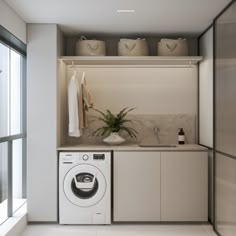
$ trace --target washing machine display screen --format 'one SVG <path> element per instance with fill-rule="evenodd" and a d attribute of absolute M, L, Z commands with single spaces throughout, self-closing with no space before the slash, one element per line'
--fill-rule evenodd
<path fill-rule="evenodd" d="M 85 173 L 80 173 L 76 175 L 73 179 L 71 183 L 71 188 L 73 193 L 78 197 L 82 199 L 88 199 L 92 197 L 97 193 L 99 185 L 97 179 L 93 174 L 84 172 Z"/>
<path fill-rule="evenodd" d="M 105 154 L 94 154 L 93 157 L 94 160 L 105 160 Z"/>

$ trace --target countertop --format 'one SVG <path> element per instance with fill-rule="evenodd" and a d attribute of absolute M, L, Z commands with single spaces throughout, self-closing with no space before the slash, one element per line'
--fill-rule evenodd
<path fill-rule="evenodd" d="M 176 147 L 141 147 L 137 144 L 133 144 L 127 145 L 129 144 L 124 145 L 112 146 L 103 144 L 95 145 L 91 145 L 78 144 L 74 145 L 68 145 L 60 146 L 56 149 L 59 151 L 112 151 L 161 151 L 208 151 L 208 149 L 202 146 L 196 144 L 192 144 L 176 145 Z"/>

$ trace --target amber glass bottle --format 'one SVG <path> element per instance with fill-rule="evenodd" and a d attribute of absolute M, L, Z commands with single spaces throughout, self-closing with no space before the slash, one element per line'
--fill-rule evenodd
<path fill-rule="evenodd" d="M 178 143 L 181 144 L 185 144 L 185 134 L 183 128 L 181 128 L 179 129 L 178 138 Z"/>

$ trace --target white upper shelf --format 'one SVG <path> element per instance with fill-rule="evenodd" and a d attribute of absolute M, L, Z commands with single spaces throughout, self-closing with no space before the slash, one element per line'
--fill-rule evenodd
<path fill-rule="evenodd" d="M 86 65 L 90 66 L 92 65 L 96 66 L 114 65 L 127 66 L 131 65 L 136 66 L 174 66 L 172 67 L 179 66 L 189 66 L 194 65 L 201 61 L 204 58 L 201 56 L 178 56 L 174 57 L 170 56 L 138 56 L 140 57 L 132 56 L 78 56 L 62 56 L 61 59 L 66 65 Z"/>

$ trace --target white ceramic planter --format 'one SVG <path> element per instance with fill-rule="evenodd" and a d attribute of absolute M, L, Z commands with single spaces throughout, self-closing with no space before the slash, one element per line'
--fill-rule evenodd
<path fill-rule="evenodd" d="M 117 145 L 121 144 L 125 142 L 125 139 L 120 136 L 117 132 L 112 132 L 109 136 L 103 139 L 104 142 L 110 145 Z"/>

